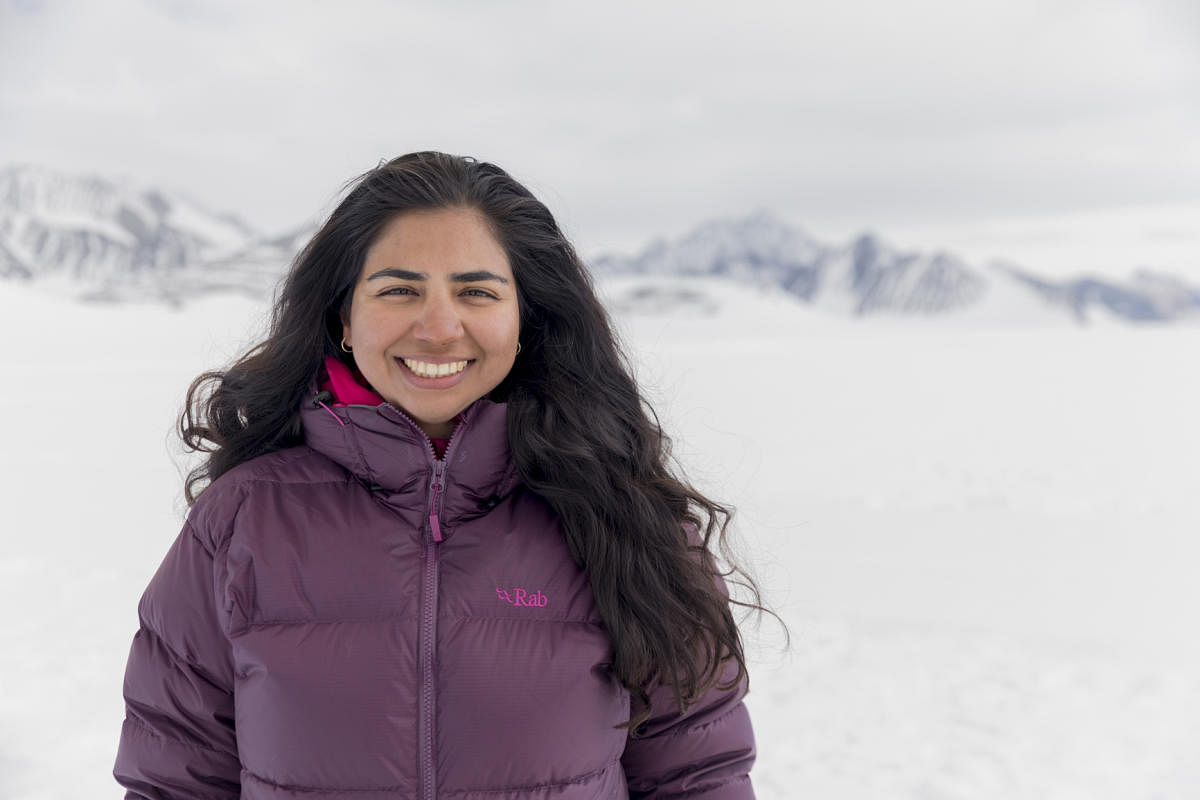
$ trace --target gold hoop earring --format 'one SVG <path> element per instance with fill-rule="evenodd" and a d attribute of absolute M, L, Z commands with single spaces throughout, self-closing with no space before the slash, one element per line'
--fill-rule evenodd
<path fill-rule="evenodd" d="M 521 344 L 522 343 L 518 342 L 516 348 L 516 353 L 518 356 L 521 352 Z"/>
<path fill-rule="evenodd" d="M 352 353 L 352 348 L 346 344 L 345 338 L 343 335 L 341 342 L 341 348 L 344 352 L 348 353 Z"/>

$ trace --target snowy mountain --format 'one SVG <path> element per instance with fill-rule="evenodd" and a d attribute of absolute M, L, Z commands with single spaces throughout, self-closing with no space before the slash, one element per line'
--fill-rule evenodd
<path fill-rule="evenodd" d="M 983 291 L 985 281 L 960 260 L 944 253 L 924 254 L 900 252 L 873 234 L 864 234 L 843 247 L 829 246 L 764 211 L 742 219 L 713 221 L 700 226 L 672 244 L 659 239 L 633 258 L 603 257 L 592 264 L 598 273 L 649 275 L 676 274 L 726 277 L 763 287 L 777 287 L 819 307 L 856 315 L 887 311 L 922 314 L 934 313 L 973 303 Z"/>
<path fill-rule="evenodd" d="M 256 235 L 249 225 L 234 216 L 212 214 L 186 201 L 152 190 L 138 190 L 96 177 L 73 177 L 39 167 L 15 166 L 0 171 L 0 227 L 9 256 L 20 261 L 23 270 L 30 278 L 61 272 L 83 279 L 178 269 L 215 254 L 236 248 Z"/>
<path fill-rule="evenodd" d="M 1137 270 L 1129 282 L 1121 283 L 1086 277 L 1056 283 L 1046 280 L 1017 267 L 997 263 L 994 268 L 1035 291 L 1048 302 L 1068 310 L 1080 321 L 1086 321 L 1099 310 L 1117 317 L 1135 321 L 1166 321 L 1200 316 L 1200 287 L 1190 286 L 1177 277 L 1148 270 Z"/>
<path fill-rule="evenodd" d="M 922 253 L 900 250 L 874 234 L 862 234 L 843 246 L 827 244 L 763 211 L 745 218 L 707 222 L 673 242 L 658 240 L 633 257 L 605 256 L 592 263 L 599 275 L 642 276 L 682 275 L 731 278 L 750 285 L 782 289 L 817 308 L 854 317 L 887 314 L 910 316 L 953 315 L 1017 321 L 1057 317 L 1083 322 L 1105 315 L 1132 321 L 1165 321 L 1188 318 L 1200 320 L 1200 289 L 1172 276 L 1142 270 L 1127 282 L 1087 277 L 1054 282 L 1012 265 L 989 264 L 980 269 L 947 252 Z"/>
<path fill-rule="evenodd" d="M 252 260 L 237 258 L 264 237 L 236 215 L 212 212 L 185 198 L 92 176 L 74 176 L 43 167 L 19 165 L 0 169 L 0 277 L 69 285 L 86 299 L 151 299 L 178 302 L 199 292 L 236 290 L 258 295 L 275 283 L 291 255 L 273 265 L 267 277 Z"/>
<path fill-rule="evenodd" d="M 716 314 L 723 305 L 711 282 L 671 283 L 669 276 L 705 277 L 787 294 L 818 310 L 838 316 L 961 317 L 1019 325 L 1042 320 L 1081 322 L 1112 318 L 1129 321 L 1200 320 L 1200 289 L 1175 277 L 1144 270 L 1125 281 L 1087 277 L 1055 282 L 1011 263 L 975 266 L 946 251 L 918 252 L 898 248 L 874 233 L 863 234 L 844 244 L 828 244 L 762 210 L 742 218 L 707 221 L 674 241 L 656 240 L 635 256 L 604 255 L 589 262 L 599 278 L 621 277 L 622 290 L 611 297 L 617 311 L 639 314 Z M 81 177 L 39 167 L 15 166 L 0 170 L 0 278 L 55 285 L 88 300 L 184 303 L 206 294 L 234 292 L 254 298 L 268 297 L 297 253 L 317 229 L 311 221 L 279 236 L 265 236 L 234 215 L 211 212 L 188 200 L 154 189 L 137 188 L 96 177 Z"/>

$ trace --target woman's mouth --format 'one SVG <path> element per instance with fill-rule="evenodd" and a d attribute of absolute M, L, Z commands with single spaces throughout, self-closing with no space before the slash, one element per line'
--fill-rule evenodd
<path fill-rule="evenodd" d="M 400 361 L 417 376 L 425 378 L 440 378 L 453 376 L 462 372 L 470 362 L 469 360 L 436 363 L 401 357 Z"/>

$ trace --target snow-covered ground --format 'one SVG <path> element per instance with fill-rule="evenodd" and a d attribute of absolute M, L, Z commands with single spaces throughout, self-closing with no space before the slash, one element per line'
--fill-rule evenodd
<path fill-rule="evenodd" d="M 789 299 L 706 283 L 721 311 L 622 319 L 622 330 L 690 478 L 738 508 L 737 545 L 793 634 L 785 653 L 775 623 L 746 627 L 754 657 L 751 703 L 762 754 L 754 775 L 760 798 L 979 800 L 1025 798 L 1190 798 L 1200 796 L 1200 583 L 1200 506 L 1200 375 L 1195 368 L 1200 329 L 1095 324 L 1085 329 L 1049 321 L 1019 328 L 970 320 L 853 322 L 815 313 Z M 184 508 L 174 418 L 189 380 L 240 351 L 259 329 L 266 309 L 245 299 L 207 298 L 179 312 L 147 306 L 86 306 L 12 287 L 0 287 L 3 445 L 0 478 L 4 546 L 0 553 L 0 799 L 51 800 L 120 795 L 110 773 L 122 712 L 120 685 L 139 594 L 179 527 Z"/>

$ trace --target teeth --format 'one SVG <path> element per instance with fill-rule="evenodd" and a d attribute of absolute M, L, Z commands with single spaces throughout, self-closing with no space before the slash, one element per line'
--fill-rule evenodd
<path fill-rule="evenodd" d="M 402 359 L 404 364 L 418 376 L 431 378 L 438 377 L 444 377 L 460 373 L 467 365 L 467 360 L 437 364 L 409 359 Z"/>

